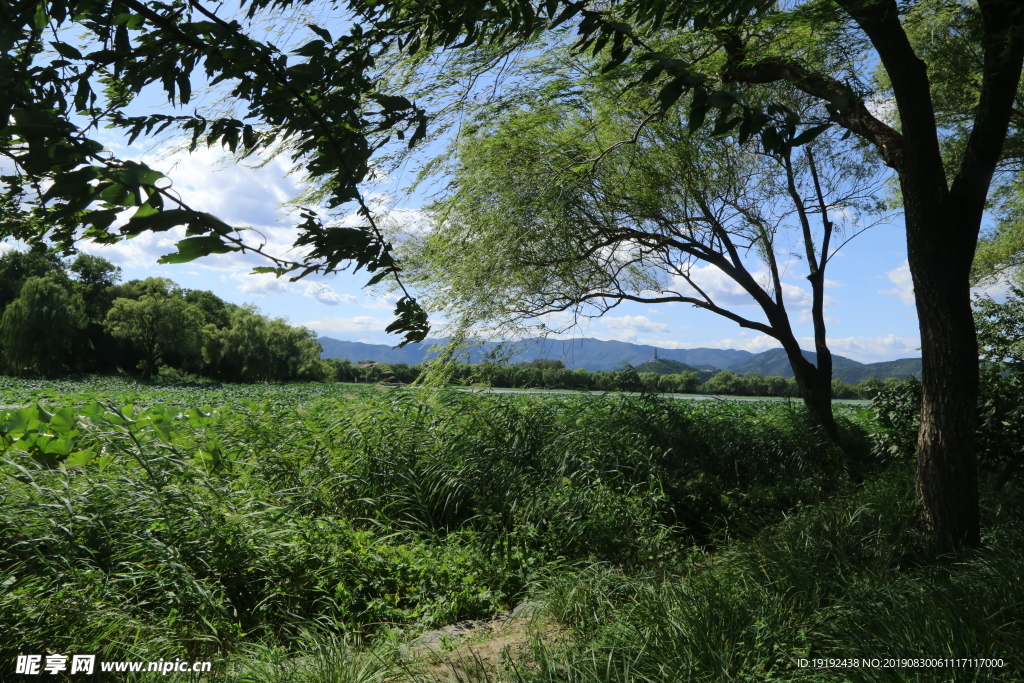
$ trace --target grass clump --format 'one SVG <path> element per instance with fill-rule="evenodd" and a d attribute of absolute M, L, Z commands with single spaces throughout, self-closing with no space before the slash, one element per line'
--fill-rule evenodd
<path fill-rule="evenodd" d="M 207 408 L 117 406 L 68 397 L 74 408 L 32 407 L 5 410 L 0 562 L 5 591 L 0 601 L 0 648 L 8 659 L 18 652 L 94 652 L 109 659 L 226 658 L 249 642 L 294 649 L 305 632 L 326 630 L 364 641 L 396 627 L 432 627 L 509 608 L 543 577 L 598 560 L 635 572 L 676 557 L 692 542 L 712 543 L 712 531 L 729 523 L 754 528 L 842 486 L 841 453 L 808 429 L 803 414 L 784 405 L 684 403 L 649 398 L 519 397 L 399 390 L 347 394 L 303 402 L 238 400 Z"/>

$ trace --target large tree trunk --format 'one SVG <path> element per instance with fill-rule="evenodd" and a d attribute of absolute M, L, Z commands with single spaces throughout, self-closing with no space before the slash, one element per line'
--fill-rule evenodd
<path fill-rule="evenodd" d="M 970 300 L 969 274 L 989 188 L 1004 145 L 1024 62 L 1024 9 L 1019 0 L 978 0 L 983 28 L 984 63 L 981 88 L 973 127 L 950 185 L 941 155 L 926 66 L 920 59 L 900 25 L 897 4 L 891 0 L 873 3 L 839 0 L 872 39 L 892 83 L 902 127 L 901 149 L 893 151 L 886 140 L 879 147 L 889 164 L 899 172 L 904 202 L 910 270 L 914 281 L 923 355 L 921 424 L 919 433 L 916 495 L 920 508 L 922 540 L 926 547 L 939 553 L 980 545 L 980 522 L 974 433 L 978 387 L 978 352 Z"/>
<path fill-rule="evenodd" d="M 908 258 L 914 283 L 922 344 L 922 407 L 918 446 L 916 489 L 923 543 L 930 551 L 943 552 L 980 545 L 980 525 L 977 464 L 974 441 L 979 372 L 977 343 L 971 307 L 968 279 L 977 231 L 970 223 L 980 224 L 980 217 L 958 215 L 957 210 L 931 211 L 906 197 L 907 203 Z"/>

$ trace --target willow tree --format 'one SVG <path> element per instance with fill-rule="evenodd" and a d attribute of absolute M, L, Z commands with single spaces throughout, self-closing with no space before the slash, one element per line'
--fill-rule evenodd
<path fill-rule="evenodd" d="M 559 78 L 534 78 L 532 94 L 516 90 L 501 102 L 488 102 L 468 121 L 448 167 L 446 196 L 431 207 L 432 228 L 404 242 L 399 255 L 417 291 L 428 297 L 428 307 L 464 328 L 484 326 L 492 331 L 533 326 L 550 329 L 554 314 L 571 312 L 570 325 L 582 317 L 598 317 L 624 302 L 689 304 L 776 339 L 786 352 L 806 406 L 831 436 L 839 436 L 831 407 L 832 358 L 826 341 L 825 276 L 830 257 L 851 237 L 870 226 L 879 206 L 880 179 L 854 141 L 843 141 L 816 128 L 794 129 L 787 145 L 766 153 L 760 143 L 690 131 L 679 110 L 660 112 L 650 107 L 651 93 L 622 93 L 626 82 L 597 73 L 563 53 L 540 58 L 527 72 L 552 71 L 552 60 L 563 60 Z M 708 271 L 721 272 L 748 296 L 757 313 L 723 302 L 709 286 Z M 816 365 L 802 354 L 794 313 L 812 322 Z M 785 280 L 805 277 L 811 292 Z"/>
<path fill-rule="evenodd" d="M 759 139 L 769 150 L 784 146 L 792 112 L 782 102 L 767 104 L 749 95 L 766 84 L 815 99 L 828 113 L 828 123 L 868 144 L 877 163 L 891 169 L 898 181 L 921 336 L 922 364 L 922 406 L 919 432 L 916 490 L 924 546 L 941 552 L 980 544 L 977 460 L 974 441 L 978 387 L 978 348 L 971 308 L 970 273 L 991 186 L 1006 156 L 1008 132 L 1024 124 L 1019 103 L 1024 46 L 1024 4 L 1016 0 L 812 0 L 787 4 L 766 0 L 660 0 L 508 2 L 452 2 L 440 9 L 428 0 L 391 0 L 364 10 L 375 21 L 405 28 L 406 49 L 442 53 L 469 45 L 501 44 L 516 46 L 554 29 L 574 33 L 576 49 L 604 57 L 606 69 L 635 65 L 647 67 L 637 81 L 657 85 L 656 103 L 663 111 L 685 103 L 690 126 Z M 949 52 L 944 43 L 972 53 L 955 65 L 968 80 L 959 87 L 934 88 L 929 76 Z M 706 39 L 708 48 L 695 55 L 658 49 L 656 38 L 676 30 Z M 938 32 L 925 27 L 939 10 L 957 16 L 968 32 L 938 20 Z"/>
<path fill-rule="evenodd" d="M 3 351 L 4 366 L 13 374 L 32 374 L 55 375 L 80 366 L 83 355 L 80 348 L 87 319 L 84 312 L 85 306 L 80 295 L 71 291 L 70 284 L 50 276 L 27 278 L 17 299 L 7 304 L 0 319 L 0 347 Z"/>
<path fill-rule="evenodd" d="M 189 369 L 196 369 L 200 359 L 203 339 L 203 314 L 198 308 L 188 303 L 175 292 L 164 295 L 158 294 L 145 294 L 137 299 L 121 298 L 115 299 L 105 318 L 104 325 L 111 336 L 124 342 L 136 351 L 142 359 L 138 367 L 147 378 L 156 374 L 161 364 L 169 355 L 193 363 Z"/>

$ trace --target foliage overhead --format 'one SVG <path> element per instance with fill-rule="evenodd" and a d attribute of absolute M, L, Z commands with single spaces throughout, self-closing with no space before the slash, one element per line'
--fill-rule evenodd
<path fill-rule="evenodd" d="M 1003 365 L 1019 372 L 1024 360 L 1024 289 L 1012 284 L 1010 294 L 1003 302 L 998 302 L 989 296 L 977 298 L 975 302 L 976 308 L 975 316 L 981 356 L 986 362 Z"/>
<path fill-rule="evenodd" d="M 425 131 L 426 117 L 409 100 L 377 91 L 376 58 L 391 42 L 357 23 L 337 37 L 311 23 L 312 39 L 287 53 L 258 38 L 244 19 L 225 19 L 199 2 L 57 0 L 43 3 L 4 3 L 0 10 L 0 86 L 0 148 L 14 169 L 1 179 L 7 196 L 2 208 L 3 234 L 36 243 L 48 239 L 67 252 L 79 238 L 109 243 L 147 231 L 165 231 L 184 225 L 186 237 L 161 262 L 180 263 L 214 253 L 254 252 L 269 258 L 272 264 L 256 270 L 299 278 L 311 273 L 335 271 L 347 261 L 374 274 L 371 283 L 398 274 L 398 267 L 358 189 L 369 173 L 371 154 L 393 134 L 415 142 Z M 132 140 L 170 129 L 190 135 L 192 151 L 200 145 L 219 145 L 243 156 L 261 154 L 284 141 L 310 177 L 330 186 L 327 208 L 355 205 L 361 224 L 350 228 L 325 225 L 314 210 L 303 210 L 295 242 L 302 255 L 297 261 L 268 253 L 243 226 L 232 226 L 183 202 L 162 174 L 139 162 L 116 158 L 96 139 L 103 126 L 116 126 Z M 197 110 L 187 113 L 194 85 L 224 83 L 243 111 L 236 116 L 206 117 Z M 425 337 L 428 323 L 413 298 L 407 295 L 398 302 L 393 330 L 417 341 Z M 129 104 L 149 86 L 162 89 L 177 112 L 133 116 Z M 268 2 L 249 5 L 249 16 L 268 9 Z"/>

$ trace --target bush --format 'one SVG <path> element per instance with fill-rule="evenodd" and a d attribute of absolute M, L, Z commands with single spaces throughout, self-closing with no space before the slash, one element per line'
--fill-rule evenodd
<path fill-rule="evenodd" d="M 878 455 L 895 461 L 912 459 L 916 454 L 917 434 L 920 421 L 921 399 L 921 382 L 913 377 L 903 381 L 886 382 L 877 392 L 872 400 L 872 407 L 876 420 L 873 435 L 875 451 Z"/>
<path fill-rule="evenodd" d="M 990 365 L 982 369 L 980 379 L 976 439 L 979 467 L 993 477 L 994 486 L 1000 488 L 1014 479 L 1024 465 L 1024 374 L 1016 371 L 1005 372 L 1001 365 Z M 921 382 L 914 377 L 901 382 L 888 382 L 879 390 L 872 403 L 877 422 L 873 434 L 874 448 L 878 455 L 895 460 L 908 460 L 915 456 L 921 404 Z"/>

